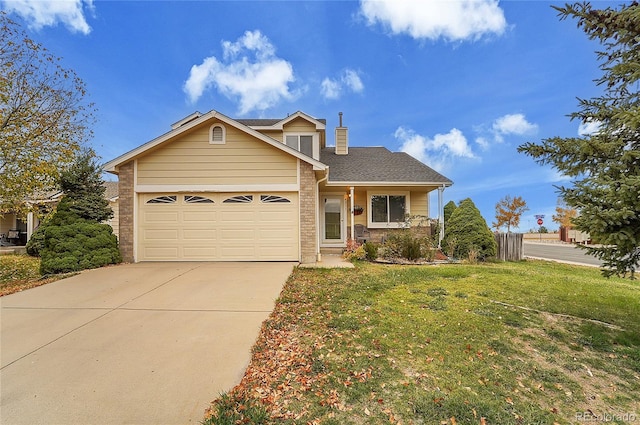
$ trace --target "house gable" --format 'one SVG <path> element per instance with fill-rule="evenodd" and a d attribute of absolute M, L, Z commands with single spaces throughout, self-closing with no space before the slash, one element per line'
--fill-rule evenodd
<path fill-rule="evenodd" d="M 207 121 L 189 131 L 175 136 L 170 142 L 159 146 L 138 157 L 136 184 L 143 186 L 159 185 L 198 186 L 219 186 L 267 184 L 276 184 L 297 185 L 297 158 L 270 144 L 265 143 L 257 137 L 214 118 Z M 224 143 L 210 143 L 210 128 L 220 126 L 225 130 Z"/>
<path fill-rule="evenodd" d="M 109 162 L 104 165 L 104 170 L 118 175 L 118 168 L 127 162 L 137 159 L 158 148 L 174 142 L 182 136 L 195 131 L 202 131 L 203 128 L 209 129 L 212 123 L 219 122 L 223 125 L 227 131 L 233 128 L 250 136 L 256 140 L 272 146 L 296 158 L 313 165 L 314 170 L 325 170 L 326 166 L 319 161 L 305 155 L 283 143 L 244 124 L 238 120 L 234 120 L 214 110 L 202 115 L 195 113 L 172 125 L 173 130 L 151 141 L 132 150 Z"/>

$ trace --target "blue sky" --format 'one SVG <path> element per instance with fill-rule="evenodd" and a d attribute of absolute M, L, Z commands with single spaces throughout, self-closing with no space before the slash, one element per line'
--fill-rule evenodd
<path fill-rule="evenodd" d="M 536 226 L 534 215 L 543 213 L 549 229 L 558 227 L 550 220 L 558 201 L 554 185 L 571 183 L 552 169 L 538 165 L 515 149 L 522 143 L 556 136 L 573 137 L 586 130 L 566 116 L 577 109 L 577 97 L 589 98 L 601 92 L 592 81 L 600 75 L 594 51 L 600 47 L 577 28 L 575 20 L 560 21 L 551 6 L 561 2 L 476 0 L 418 1 L 90 1 L 0 0 L 0 7 L 25 28 L 31 38 L 39 41 L 85 81 L 90 99 L 98 108 L 95 136 L 90 143 L 106 162 L 170 130 L 170 125 L 197 110 L 203 112 L 214 109 L 234 118 L 262 117 L 275 119 L 300 110 L 318 118 L 326 118 L 330 143 L 339 112 L 344 112 L 344 125 L 349 127 L 351 146 L 384 146 L 393 151 L 406 151 L 455 181 L 444 193 L 446 202 L 471 197 L 489 224 L 495 220 L 495 204 L 506 195 L 523 196 L 530 209 L 521 219 L 522 231 Z M 592 2 L 597 7 L 618 6 L 613 2 Z"/>

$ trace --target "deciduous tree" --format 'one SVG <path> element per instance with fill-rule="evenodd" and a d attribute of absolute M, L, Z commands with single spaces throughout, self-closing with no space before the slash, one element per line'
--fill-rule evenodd
<path fill-rule="evenodd" d="M 569 117 L 583 124 L 598 123 L 598 130 L 586 136 L 574 138 L 553 137 L 538 143 L 527 142 L 518 148 L 541 164 L 549 164 L 573 179 L 571 186 L 558 188 L 567 205 L 580 211 L 579 215 L 572 220 L 575 228 L 588 233 L 603 245 L 583 247 L 591 254 L 602 260 L 604 276 L 627 275 L 632 277 L 640 264 L 640 153 L 640 92 L 638 88 L 640 77 L 640 4 L 636 0 L 618 8 L 594 9 L 590 3 L 567 4 L 563 7 L 555 7 L 561 20 L 573 18 L 590 39 L 599 41 L 604 48 L 596 53 L 603 75 L 595 81 L 603 90 L 601 95 L 590 99 L 579 99 L 579 109 Z"/>
<path fill-rule="evenodd" d="M 563 202 L 562 202 L 557 205 L 555 211 L 557 212 L 552 216 L 552 220 L 560 226 L 564 228 L 569 229 L 573 226 L 573 220 L 577 215 L 577 211 L 575 208 L 569 207 Z"/>
<path fill-rule="evenodd" d="M 496 222 L 492 223 L 492 226 L 497 230 L 505 226 L 507 227 L 507 232 L 510 232 L 512 227 L 518 227 L 520 222 L 520 218 L 525 211 L 529 210 L 523 198 L 519 196 L 513 197 L 507 195 L 497 203 L 495 207 L 496 209 Z"/>
<path fill-rule="evenodd" d="M 60 58 L 56 57 L 40 44 L 28 38 L 19 26 L 0 11 L 0 212 L 11 210 L 23 213 L 30 209 L 26 201 L 55 188 L 60 171 L 71 163 L 82 145 L 90 138 L 94 112 L 93 105 L 85 102 L 86 91 L 85 84 L 73 71 L 62 66 Z"/>

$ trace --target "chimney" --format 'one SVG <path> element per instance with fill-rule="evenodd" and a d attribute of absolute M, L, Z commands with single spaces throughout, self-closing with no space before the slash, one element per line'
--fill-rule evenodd
<path fill-rule="evenodd" d="M 348 128 L 344 127 L 342 121 L 343 113 L 339 111 L 339 126 L 335 130 L 335 155 L 348 155 Z"/>

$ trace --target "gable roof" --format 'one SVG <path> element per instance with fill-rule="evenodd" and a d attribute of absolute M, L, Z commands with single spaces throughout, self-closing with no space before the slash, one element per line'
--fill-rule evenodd
<path fill-rule="evenodd" d="M 348 155 L 335 155 L 335 147 L 321 149 L 320 160 L 329 166 L 329 173 L 328 184 L 338 183 L 396 184 L 451 186 L 453 182 L 441 174 L 404 152 L 392 152 L 383 147 L 349 147 Z"/>
<path fill-rule="evenodd" d="M 283 119 L 237 119 L 236 121 L 250 127 L 265 130 L 269 129 L 274 130 L 282 130 L 286 124 L 298 118 L 302 118 L 316 125 L 316 130 L 324 130 L 326 127 L 326 119 L 317 119 L 301 111 L 297 111 Z"/>
<path fill-rule="evenodd" d="M 260 140 L 297 158 L 314 166 L 315 170 L 326 170 L 326 165 L 296 150 L 277 140 L 263 134 L 241 122 L 230 118 L 214 110 L 212 110 L 206 114 L 194 113 L 172 125 L 172 130 L 126 153 L 104 164 L 103 169 L 108 172 L 117 173 L 117 167 L 142 155 L 149 150 L 167 142 L 185 132 L 214 118 L 218 119 L 225 124 L 236 128 Z M 277 122 L 279 126 L 287 122 L 300 116 L 315 123 L 317 127 L 323 123 L 301 112 L 299 112 Z"/>

